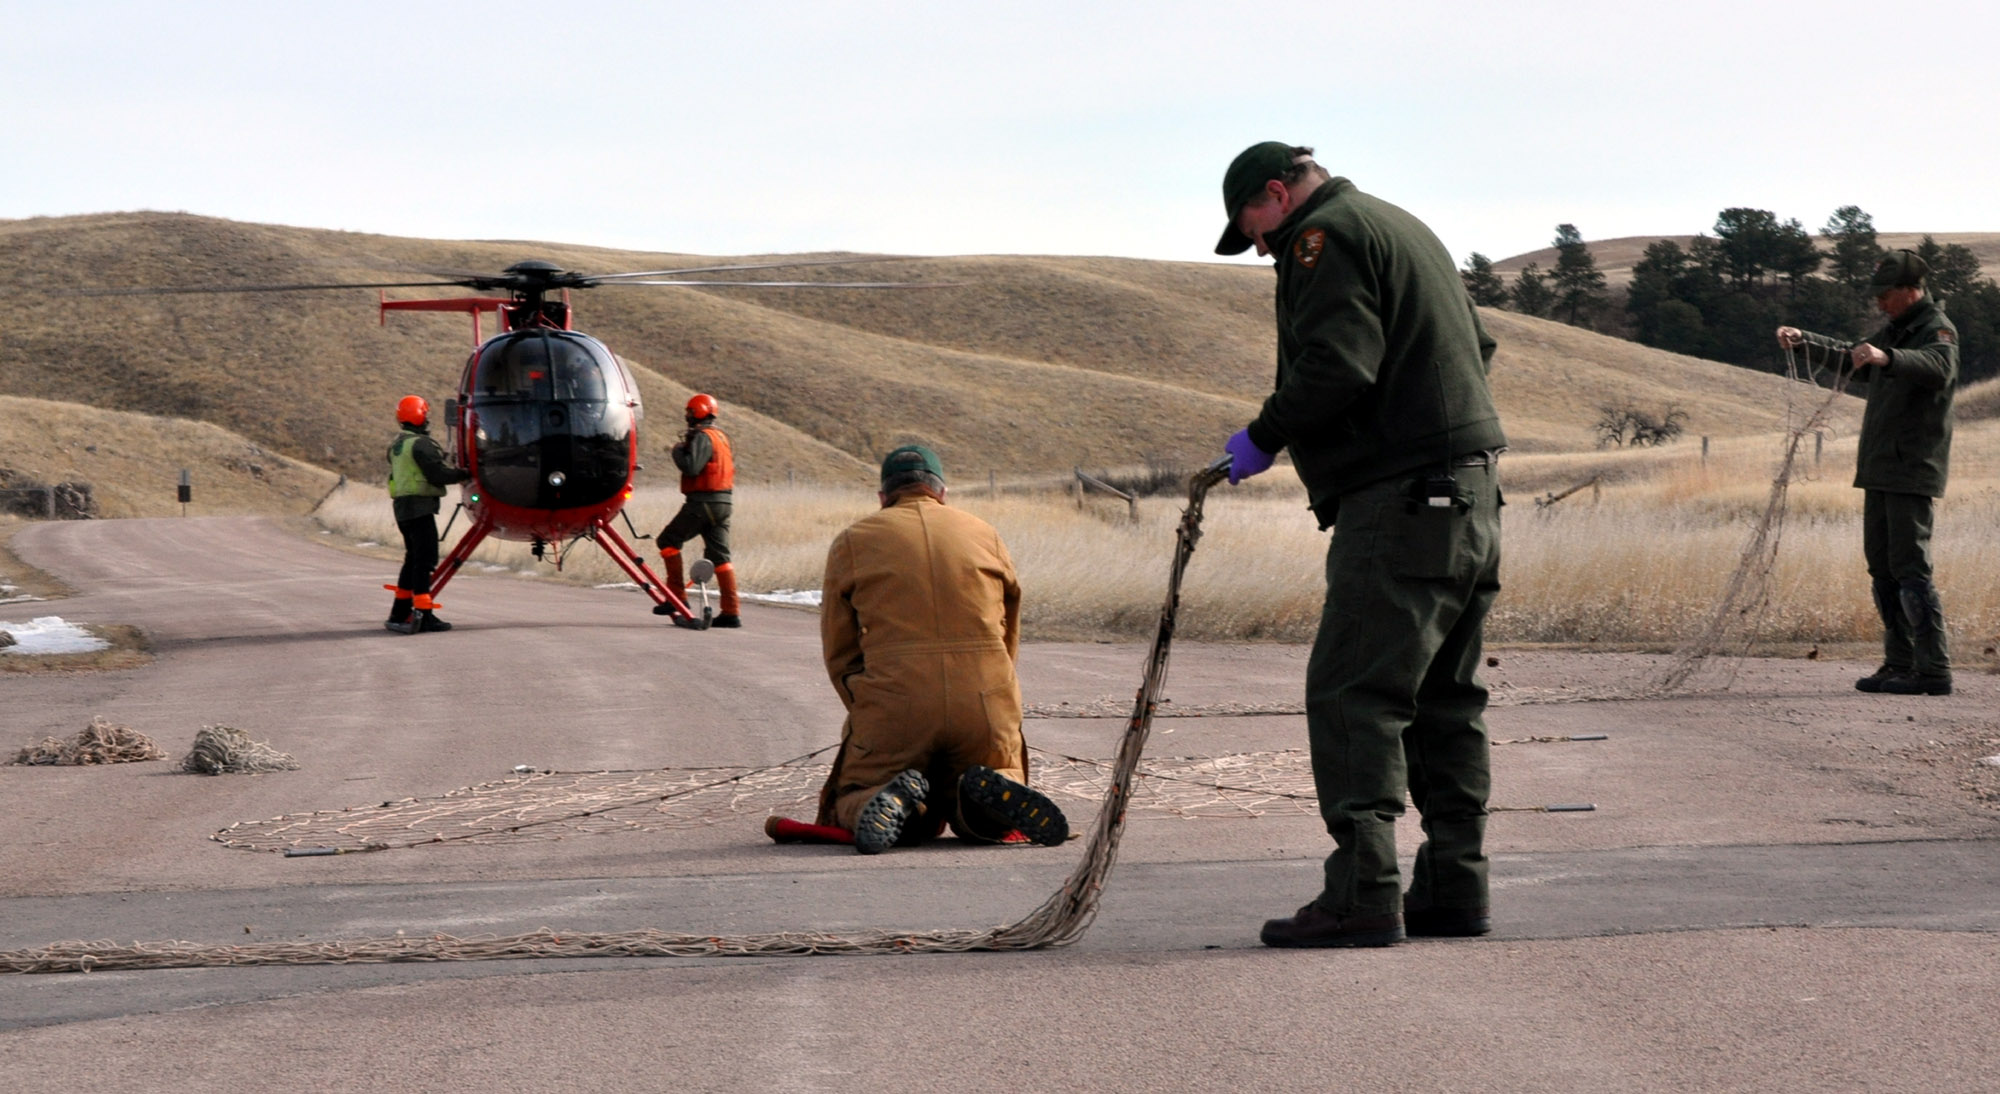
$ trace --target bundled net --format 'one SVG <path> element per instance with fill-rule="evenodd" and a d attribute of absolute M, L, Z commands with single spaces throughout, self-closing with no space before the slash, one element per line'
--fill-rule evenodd
<path fill-rule="evenodd" d="M 211 725 L 201 728 L 181 763 L 182 770 L 191 773 L 213 775 L 229 773 L 261 773 L 299 769 L 300 765 L 292 756 L 278 751 L 267 744 L 250 739 L 243 731 L 228 726 Z"/>
<path fill-rule="evenodd" d="M 11 763 L 22 765 L 85 765 L 164 760 L 166 755 L 151 738 L 125 725 L 112 723 L 101 716 L 94 716 L 88 726 L 70 740 L 48 737 L 36 745 L 21 749 Z"/>
<path fill-rule="evenodd" d="M 1082 859 L 1060 888 L 1039 907 L 1015 923 L 996 927 L 912 932 L 878 931 L 844 935 L 804 932 L 735 936 L 678 935 L 652 930 L 611 933 L 565 933 L 546 930 L 502 938 L 467 939 L 446 935 L 316 943 L 268 943 L 225 945 L 173 942 L 124 946 L 106 942 L 67 942 L 36 950 L 0 953 L 0 971 L 37 972 L 209 966 L 462 960 L 602 956 L 699 956 L 805 954 L 861 954 L 1022 950 L 1067 944 L 1079 938 L 1094 919 L 1103 887 L 1114 862 L 1131 797 L 1132 784 L 1165 680 L 1182 578 L 1199 536 L 1205 493 L 1225 475 L 1219 463 L 1190 476 L 1188 502 L 1178 527 L 1165 601 L 1142 680 Z"/>

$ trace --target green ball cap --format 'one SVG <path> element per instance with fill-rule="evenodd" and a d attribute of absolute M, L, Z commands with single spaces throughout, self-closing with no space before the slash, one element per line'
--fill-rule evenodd
<path fill-rule="evenodd" d="M 1264 191 L 1266 182 L 1280 178 L 1294 165 L 1294 146 L 1283 142 L 1267 141 L 1250 146 L 1232 161 L 1224 176 L 1222 187 L 1228 221 L 1214 252 L 1220 255 L 1237 255 L 1251 248 L 1252 240 L 1237 229 L 1237 220 L 1243 208 Z"/>
<path fill-rule="evenodd" d="M 1907 248 L 1890 252 L 1879 261 L 1871 278 L 1871 286 L 1877 295 L 1892 289 L 1902 287 L 1920 287 L 1928 272 L 1928 266 L 1920 256 Z"/>
<path fill-rule="evenodd" d="M 930 448 L 920 445 L 906 445 L 893 450 L 884 457 L 880 472 L 881 481 L 886 482 L 898 476 L 914 472 L 927 472 L 943 480 L 944 474 L 939 458 Z"/>

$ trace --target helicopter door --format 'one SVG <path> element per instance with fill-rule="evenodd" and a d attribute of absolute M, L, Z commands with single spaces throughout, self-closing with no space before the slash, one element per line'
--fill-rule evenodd
<path fill-rule="evenodd" d="M 481 483 L 492 500 L 515 507 L 546 510 L 591 507 L 614 498 L 627 486 L 634 450 L 634 416 L 624 371 L 600 343 L 576 332 L 531 328 L 496 337 L 480 348 L 466 400 L 476 419 L 471 443 L 477 454 Z"/>

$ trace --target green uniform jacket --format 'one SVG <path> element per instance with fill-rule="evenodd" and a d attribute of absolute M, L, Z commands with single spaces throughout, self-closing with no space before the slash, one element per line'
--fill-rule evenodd
<path fill-rule="evenodd" d="M 1277 385 L 1248 429 L 1251 440 L 1268 453 L 1288 448 L 1323 528 L 1333 524 L 1340 495 L 1393 476 L 1447 465 L 1449 457 L 1502 447 L 1506 443 L 1486 380 L 1495 344 L 1483 328 L 1448 251 L 1426 225 L 1402 209 L 1360 191 L 1346 178 L 1331 178 L 1264 238 L 1277 263 Z"/>
<path fill-rule="evenodd" d="M 1851 383 L 1864 382 L 1868 393 L 1858 448 L 1855 488 L 1942 498 L 1946 486 L 1952 431 L 1952 410 L 1959 355 L 1956 329 L 1940 304 L 1927 295 L 1866 341 L 1889 354 L 1887 365 L 1854 371 L 1847 354 L 1854 344 L 1807 332 L 1806 343 L 1828 350 Z"/>
<path fill-rule="evenodd" d="M 443 495 L 445 486 L 469 480 L 469 472 L 447 466 L 441 447 L 422 428 L 405 424 L 387 450 L 393 474 L 397 446 L 412 438 L 408 455 L 415 463 L 419 472 L 436 494 L 420 493 L 392 497 L 393 515 L 398 522 L 440 512 L 439 497 Z"/>

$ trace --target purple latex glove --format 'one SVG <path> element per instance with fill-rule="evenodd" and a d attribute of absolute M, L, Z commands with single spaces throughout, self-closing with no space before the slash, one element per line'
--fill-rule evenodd
<path fill-rule="evenodd" d="M 1269 469 L 1277 454 L 1264 451 L 1250 439 L 1247 428 L 1231 436 L 1225 444 L 1225 452 L 1233 459 L 1227 476 L 1232 485 Z"/>

